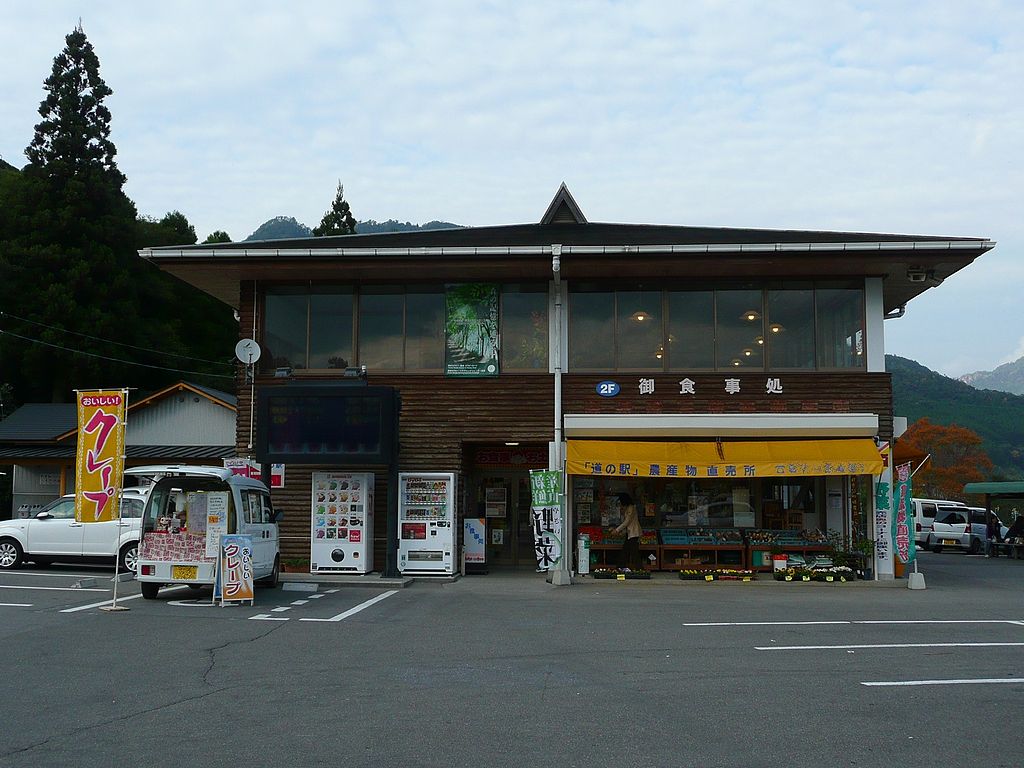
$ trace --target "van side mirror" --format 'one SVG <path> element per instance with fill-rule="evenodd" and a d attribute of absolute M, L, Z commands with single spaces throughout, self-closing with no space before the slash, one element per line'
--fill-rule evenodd
<path fill-rule="evenodd" d="M 275 510 L 273 515 L 272 522 L 275 523 L 279 523 L 283 517 L 283 510 Z"/>
<path fill-rule="evenodd" d="M 51 519 L 54 516 L 48 512 L 40 512 L 36 514 L 36 519 L 41 520 Z"/>

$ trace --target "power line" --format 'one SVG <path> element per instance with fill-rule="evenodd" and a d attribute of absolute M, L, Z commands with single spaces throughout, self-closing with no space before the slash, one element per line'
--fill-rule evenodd
<path fill-rule="evenodd" d="M 0 317 L 6 317 L 52 330 L 123 347 L 168 356 L 220 365 L 232 365 L 232 363 L 201 358 L 153 349 L 107 339 L 54 326 L 14 315 L 0 310 Z"/>
<path fill-rule="evenodd" d="M 64 351 L 118 363 L 165 371 L 228 379 L 234 379 L 234 376 L 173 368 L 136 362 L 102 355 L 81 350 L 68 348 L 63 346 L 19 335 L 6 330 L 0 329 L 0 335 L 5 335 L 20 339 L 31 343 L 38 344 Z"/>

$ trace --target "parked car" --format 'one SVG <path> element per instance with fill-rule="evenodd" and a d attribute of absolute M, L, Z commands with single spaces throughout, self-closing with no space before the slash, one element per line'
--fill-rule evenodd
<path fill-rule="evenodd" d="M 0 569 L 8 570 L 18 567 L 23 561 L 32 561 L 38 564 L 75 561 L 110 560 L 117 556 L 121 571 L 134 572 L 137 563 L 142 514 L 149 490 L 140 488 L 125 488 L 122 493 L 120 520 L 84 524 L 75 521 L 75 495 L 68 494 L 52 502 L 29 518 L 0 521 Z"/>
<path fill-rule="evenodd" d="M 912 498 L 915 544 L 918 547 L 930 548 L 929 537 L 932 531 L 934 519 L 940 506 L 945 507 L 951 506 L 966 507 L 962 502 L 923 498 Z"/>
<path fill-rule="evenodd" d="M 939 507 L 927 544 L 928 548 L 937 553 L 946 547 L 959 549 L 972 554 L 977 554 L 983 551 L 986 537 L 988 511 L 984 508 L 947 505 Z M 1000 537 L 1005 538 L 1008 528 L 1000 522 Z"/>

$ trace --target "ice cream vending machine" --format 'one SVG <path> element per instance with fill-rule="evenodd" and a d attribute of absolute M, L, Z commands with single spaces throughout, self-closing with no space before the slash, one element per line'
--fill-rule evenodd
<path fill-rule="evenodd" d="M 399 473 L 399 569 L 402 573 L 446 575 L 453 574 L 457 566 L 455 520 L 455 475 L 451 473 Z"/>
<path fill-rule="evenodd" d="M 370 473 L 358 473 L 314 472 L 312 476 L 312 507 L 310 569 L 312 573 L 327 572 L 365 574 L 373 570 L 373 543 L 374 475 Z"/>

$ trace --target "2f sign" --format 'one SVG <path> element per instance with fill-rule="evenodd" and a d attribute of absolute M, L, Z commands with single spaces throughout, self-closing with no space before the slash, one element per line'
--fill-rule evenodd
<path fill-rule="evenodd" d="M 605 380 L 597 384 L 596 389 L 597 394 L 603 397 L 614 397 L 618 395 L 620 391 L 620 387 L 616 381 Z"/>

